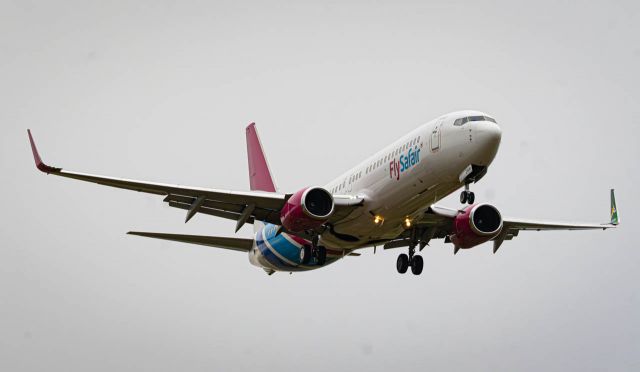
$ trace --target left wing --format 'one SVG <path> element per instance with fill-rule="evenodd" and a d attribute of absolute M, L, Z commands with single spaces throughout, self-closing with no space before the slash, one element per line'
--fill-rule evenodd
<path fill-rule="evenodd" d="M 27 130 L 35 163 L 37 168 L 44 173 L 119 188 L 159 195 L 166 195 L 164 201 L 172 207 L 183 209 L 187 211 L 185 222 L 189 221 L 196 213 L 202 213 L 237 221 L 236 232 L 246 223 L 252 223 L 256 220 L 279 225 L 280 221 L 280 212 L 288 199 L 292 195 L 271 192 L 255 191 L 235 191 L 185 186 L 117 178 L 74 172 L 47 165 L 42 160 L 37 149 L 30 130 Z M 334 218 L 347 214 L 359 206 L 357 198 L 335 196 L 336 211 Z"/>
<path fill-rule="evenodd" d="M 119 188 L 159 195 L 167 195 L 166 202 L 180 202 L 187 210 L 187 222 L 196 212 L 216 215 L 220 217 L 235 219 L 239 221 L 244 218 L 244 222 L 252 222 L 256 219 L 272 223 L 279 222 L 280 210 L 286 202 L 287 196 L 283 194 L 262 192 L 257 191 L 243 192 L 185 186 L 117 178 L 67 171 L 61 168 L 48 166 L 41 159 L 30 131 L 28 131 L 31 146 L 36 166 L 41 171 L 48 174 Z M 251 207 L 253 209 L 248 216 L 243 216 L 242 212 Z"/>

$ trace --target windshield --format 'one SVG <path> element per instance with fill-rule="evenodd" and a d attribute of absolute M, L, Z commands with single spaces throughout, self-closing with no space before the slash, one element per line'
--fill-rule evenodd
<path fill-rule="evenodd" d="M 495 119 L 492 118 L 487 116 L 483 116 L 479 115 L 480 116 L 472 116 L 461 118 L 456 119 L 454 123 L 454 126 L 460 126 L 466 124 L 467 122 L 474 121 L 489 121 L 495 123 L 496 123 Z"/>

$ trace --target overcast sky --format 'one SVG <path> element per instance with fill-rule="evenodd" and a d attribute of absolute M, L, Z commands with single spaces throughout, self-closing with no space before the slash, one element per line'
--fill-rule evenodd
<path fill-rule="evenodd" d="M 246 370 L 327 371 L 502 370 L 539 371 L 640 370 L 640 250 L 638 246 L 640 95 L 640 4 L 636 1 L 568 2 L 390 1 L 240 2 L 192 1 L 0 1 L 0 153 L 2 208 L 0 214 L 0 371 L 177 371 L 241 371 Z M 400 250 L 364 253 L 311 273 L 268 275 L 249 264 L 246 254 L 124 235 L 130 230 L 233 236 L 234 223 L 199 214 L 186 226 L 183 212 L 167 207 L 159 197 L 42 175 L 34 169 L 25 129 L 31 128 L 46 162 L 72 170 L 153 181 L 242 190 L 249 189 L 243 127 L 255 120 L 280 189 L 289 193 L 307 185 L 325 183 L 410 130 L 444 113 L 475 108 L 494 115 L 503 130 L 501 148 L 487 176 L 473 188 L 479 201 L 494 203 L 507 216 L 606 223 L 609 216 L 609 188 L 616 187 L 622 225 L 616 231 L 523 233 L 492 256 L 490 243 L 453 255 L 451 246 L 437 240 L 424 250 L 425 267 L 422 276 L 398 275 L 394 263 Z M 457 207 L 457 193 L 441 203 Z M 237 235 L 251 236 L 246 226 Z"/>

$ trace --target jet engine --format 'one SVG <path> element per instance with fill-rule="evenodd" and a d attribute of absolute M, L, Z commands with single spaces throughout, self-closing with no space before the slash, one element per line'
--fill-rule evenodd
<path fill-rule="evenodd" d="M 454 234 L 450 237 L 452 242 L 456 247 L 465 249 L 473 247 L 488 241 L 495 237 L 501 232 L 503 225 L 503 221 L 500 213 L 497 208 L 489 204 L 476 204 L 468 207 L 454 219 Z"/>
<path fill-rule="evenodd" d="M 325 224 L 334 211 L 334 201 L 331 193 L 323 188 L 317 187 L 310 187 L 301 190 L 293 194 L 287 201 L 281 211 L 280 218 L 283 227 L 289 231 L 294 232 L 300 232 L 315 229 Z"/>

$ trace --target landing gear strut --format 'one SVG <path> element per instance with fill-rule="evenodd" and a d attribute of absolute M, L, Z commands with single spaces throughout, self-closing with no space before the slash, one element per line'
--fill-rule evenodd
<path fill-rule="evenodd" d="M 415 275 L 419 275 L 422 273 L 424 264 L 423 259 L 420 255 L 415 255 L 415 248 L 416 244 L 414 239 L 412 239 L 408 254 L 399 254 L 396 265 L 398 273 L 402 274 L 406 273 L 409 267 L 411 267 L 411 272 Z"/>
<path fill-rule="evenodd" d="M 315 235 L 312 239 L 312 246 L 306 245 L 301 248 L 300 255 L 300 259 L 302 264 L 308 264 L 312 257 L 316 258 L 316 262 L 319 266 L 323 266 L 326 262 L 326 248 L 318 245 L 319 236 Z"/>
<path fill-rule="evenodd" d="M 465 184 L 465 190 L 461 192 L 460 197 L 460 202 L 463 204 L 467 203 L 469 204 L 473 204 L 475 200 L 475 195 L 473 192 L 469 191 L 469 184 Z"/>

